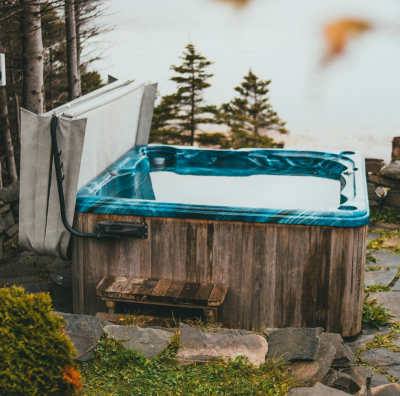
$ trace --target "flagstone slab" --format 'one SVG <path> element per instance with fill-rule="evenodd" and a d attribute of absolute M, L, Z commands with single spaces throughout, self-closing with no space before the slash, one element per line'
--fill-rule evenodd
<path fill-rule="evenodd" d="M 365 278 L 364 282 L 365 286 L 369 286 L 376 285 L 380 283 L 383 285 L 387 286 L 393 281 L 396 276 L 398 272 L 398 270 L 396 269 L 392 269 L 388 270 L 384 269 L 382 270 L 370 271 L 365 273 Z"/>
<path fill-rule="evenodd" d="M 385 247 L 392 248 L 398 245 L 400 246 L 400 237 L 395 237 L 385 240 L 382 246 Z"/>
<path fill-rule="evenodd" d="M 398 279 L 395 284 L 391 289 L 393 291 L 395 291 L 400 292 L 400 280 Z"/>
<path fill-rule="evenodd" d="M 377 259 L 376 263 L 372 261 L 367 260 L 366 266 L 370 266 L 387 268 L 388 267 L 392 268 L 396 268 L 400 267 L 400 256 L 384 251 L 376 251 L 371 253 L 372 256 Z"/>

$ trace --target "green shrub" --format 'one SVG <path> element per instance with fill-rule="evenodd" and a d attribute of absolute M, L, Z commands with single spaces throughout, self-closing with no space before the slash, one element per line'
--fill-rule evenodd
<path fill-rule="evenodd" d="M 394 318 L 390 311 L 382 306 L 382 304 L 378 305 L 375 296 L 368 301 L 370 295 L 368 292 L 364 299 L 363 303 L 362 322 L 368 322 L 374 327 L 380 330 L 380 326 L 385 325 L 392 323 L 392 318 Z"/>
<path fill-rule="evenodd" d="M 25 294 L 24 289 L 20 287 L 13 287 L 12 289 L 4 288 L 0 289 L 0 395 L 19 396 L 74 395 L 81 387 L 79 374 L 75 369 L 71 354 L 74 350 L 72 344 L 64 334 L 62 329 L 63 318 L 51 313 L 52 309 L 50 296 L 44 293 L 40 293 L 31 295 Z"/>

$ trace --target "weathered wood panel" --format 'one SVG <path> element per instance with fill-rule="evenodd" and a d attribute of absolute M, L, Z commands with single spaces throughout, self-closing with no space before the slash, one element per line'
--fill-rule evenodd
<path fill-rule="evenodd" d="M 320 326 L 331 332 L 337 332 L 347 337 L 360 332 L 366 246 L 366 227 L 352 228 L 307 226 L 162 218 L 150 217 L 89 214 L 76 213 L 74 223 L 77 230 L 91 233 L 97 221 L 112 220 L 139 222 L 147 222 L 149 226 L 149 239 L 125 238 L 118 240 L 74 239 L 73 258 L 74 312 L 81 314 L 93 314 L 106 308 L 96 293 L 96 286 L 105 275 L 179 281 L 179 290 L 170 290 L 173 283 L 162 293 L 179 296 L 186 283 L 211 283 L 228 285 L 229 289 L 225 301 L 219 309 L 219 319 L 227 326 L 235 328 L 305 326 L 309 327 Z"/>

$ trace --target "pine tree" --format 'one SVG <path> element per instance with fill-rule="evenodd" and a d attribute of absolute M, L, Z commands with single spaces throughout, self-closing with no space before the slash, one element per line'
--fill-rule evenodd
<path fill-rule="evenodd" d="M 205 69 L 213 63 L 197 52 L 193 44 L 186 45 L 186 50 L 180 58 L 184 62 L 179 66 L 171 66 L 171 69 L 178 74 L 170 79 L 178 84 L 178 91 L 174 94 L 163 97 L 160 103 L 155 110 L 155 116 L 153 122 L 151 141 L 165 143 L 176 143 L 193 146 L 198 137 L 199 125 L 212 124 L 216 122 L 213 116 L 217 110 L 215 106 L 208 106 L 204 104 L 204 100 L 202 96 L 203 90 L 211 86 L 207 81 L 214 74 L 207 74 Z"/>
<path fill-rule="evenodd" d="M 177 126 L 176 120 L 179 112 L 178 101 L 176 95 L 167 95 L 162 97 L 160 103 L 155 107 L 152 120 L 151 131 L 149 139 L 149 143 L 176 144 L 189 144 L 189 136 L 182 135 L 178 125 Z"/>
<path fill-rule="evenodd" d="M 223 104 L 217 117 L 222 122 L 230 127 L 230 139 L 229 146 L 233 148 L 248 147 L 276 147 L 277 143 L 273 139 L 268 136 L 268 132 L 275 131 L 284 134 L 289 132 L 284 128 L 285 124 L 273 110 L 267 95 L 269 91 L 268 87 L 271 82 L 270 80 L 262 81 L 250 70 L 241 85 L 235 89 L 240 95 L 229 103 Z"/>

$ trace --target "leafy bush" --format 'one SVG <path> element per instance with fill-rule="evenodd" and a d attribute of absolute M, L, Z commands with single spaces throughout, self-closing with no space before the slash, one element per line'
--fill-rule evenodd
<path fill-rule="evenodd" d="M 51 313 L 52 309 L 50 296 L 44 293 L 26 295 L 22 287 L 13 287 L 12 289 L 4 288 L 0 289 L 0 395 L 19 396 L 74 395 L 81 387 L 79 374 L 71 357 L 71 353 L 75 352 L 72 344 L 64 334 L 62 329 L 63 318 Z"/>
<path fill-rule="evenodd" d="M 362 322 L 368 322 L 374 327 L 380 330 L 380 326 L 385 325 L 392 323 L 392 318 L 394 317 L 388 309 L 384 308 L 381 303 L 378 307 L 376 298 L 372 298 L 368 301 L 370 295 L 368 292 L 363 301 L 363 305 Z"/>

